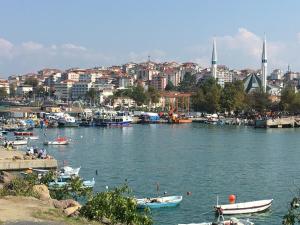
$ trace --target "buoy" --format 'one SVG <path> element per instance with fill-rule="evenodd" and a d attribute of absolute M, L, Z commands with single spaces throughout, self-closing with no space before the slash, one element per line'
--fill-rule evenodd
<path fill-rule="evenodd" d="M 188 191 L 187 194 L 188 196 L 193 194 L 191 193 L 193 192 Z"/>
<path fill-rule="evenodd" d="M 232 194 L 230 195 L 229 195 L 228 199 L 230 204 L 234 204 L 236 199 L 236 196 Z"/>

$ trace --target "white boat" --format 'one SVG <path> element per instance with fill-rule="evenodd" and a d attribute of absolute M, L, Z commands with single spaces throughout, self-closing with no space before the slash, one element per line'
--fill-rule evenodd
<path fill-rule="evenodd" d="M 214 206 L 215 211 L 219 214 L 220 213 L 224 215 L 229 215 L 244 214 L 248 214 L 262 212 L 267 210 L 271 207 L 273 199 L 268 199 L 270 200 L 263 200 L 255 201 L 240 203 L 231 204 L 219 205 Z"/>
<path fill-rule="evenodd" d="M 69 166 L 65 166 L 61 168 L 60 173 L 61 176 L 78 176 L 79 174 L 79 170 L 80 172 L 81 167 L 75 168 L 73 168 Z"/>
<path fill-rule="evenodd" d="M 253 225 L 255 224 L 248 219 L 238 219 L 234 217 L 233 217 L 228 220 L 223 220 L 225 219 L 221 216 L 222 219 L 220 219 L 220 216 L 216 222 L 208 222 L 198 223 L 182 224 L 177 224 L 180 225 Z"/>
<path fill-rule="evenodd" d="M 18 145 L 27 145 L 28 144 L 28 140 L 15 140 L 13 141 L 10 142 L 15 146 Z"/>
<path fill-rule="evenodd" d="M 14 139 L 19 140 L 37 140 L 40 138 L 37 136 L 31 136 L 27 137 L 21 136 L 16 136 L 16 138 Z"/>
<path fill-rule="evenodd" d="M 137 208 L 147 208 L 145 207 L 153 208 L 172 207 L 174 207 L 178 205 L 182 200 L 182 196 L 166 196 L 166 197 L 148 198 L 136 199 L 137 203 Z"/>
<path fill-rule="evenodd" d="M 66 113 L 58 119 L 58 126 L 61 127 L 78 127 L 79 125 L 76 121 L 76 119 L 68 114 Z"/>
<path fill-rule="evenodd" d="M 45 140 L 44 145 L 68 145 L 69 143 L 68 139 L 64 137 L 59 137 L 57 138 L 53 141 L 46 141 Z"/>

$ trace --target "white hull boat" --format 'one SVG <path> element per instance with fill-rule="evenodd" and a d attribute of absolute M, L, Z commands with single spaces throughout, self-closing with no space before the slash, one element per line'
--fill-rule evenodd
<path fill-rule="evenodd" d="M 254 223 L 250 221 L 248 220 L 250 219 L 238 219 L 233 217 L 228 220 L 221 220 L 221 221 L 219 220 L 215 222 L 208 222 L 198 223 L 182 224 L 178 224 L 181 225 L 254 225 Z"/>
<path fill-rule="evenodd" d="M 19 145 L 27 145 L 28 143 L 28 141 L 26 140 L 13 140 L 15 141 L 11 141 L 11 142 L 14 146 Z"/>
<path fill-rule="evenodd" d="M 60 173 L 61 176 L 79 176 L 79 172 L 81 168 L 82 167 L 74 168 L 73 168 L 69 166 L 65 166 L 61 168 Z"/>
<path fill-rule="evenodd" d="M 44 145 L 67 145 L 70 143 L 67 141 L 48 141 L 44 142 Z"/>
<path fill-rule="evenodd" d="M 270 200 L 263 200 L 255 201 L 240 203 L 231 204 L 219 205 L 214 206 L 215 211 L 219 214 L 220 213 L 224 215 L 229 215 L 246 214 L 257 213 L 262 212 L 267 210 L 271 207 L 273 199 L 268 199 Z"/>

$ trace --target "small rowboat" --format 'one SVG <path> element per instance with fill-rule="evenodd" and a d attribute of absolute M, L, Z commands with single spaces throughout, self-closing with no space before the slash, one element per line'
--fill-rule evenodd
<path fill-rule="evenodd" d="M 248 214 L 262 212 L 267 210 L 271 207 L 273 199 L 268 199 L 270 200 L 263 200 L 255 201 L 240 203 L 231 204 L 219 205 L 214 206 L 215 211 L 219 214 L 220 213 L 224 215 L 229 215 L 244 214 Z"/>
<path fill-rule="evenodd" d="M 155 208 L 170 207 L 174 207 L 178 205 L 182 200 L 182 196 L 169 196 L 165 197 L 150 198 L 136 199 L 137 203 L 137 208 L 141 208 L 140 209 L 148 207 L 151 208 Z"/>
<path fill-rule="evenodd" d="M 17 136 L 32 136 L 33 134 L 33 132 L 14 132 L 14 135 Z"/>
<path fill-rule="evenodd" d="M 178 224 L 181 225 L 254 225 L 254 223 L 250 221 L 248 220 L 250 219 L 238 219 L 234 217 L 233 217 L 228 220 L 219 220 L 219 219 L 215 222 L 208 222 L 198 223 L 182 224 Z"/>

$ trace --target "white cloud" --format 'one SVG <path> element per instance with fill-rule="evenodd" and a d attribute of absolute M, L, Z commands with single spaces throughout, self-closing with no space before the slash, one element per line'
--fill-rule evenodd
<path fill-rule="evenodd" d="M 87 49 L 85 47 L 76 45 L 71 43 L 67 43 L 60 46 L 64 49 L 71 50 L 73 50 L 86 51 Z"/>
<path fill-rule="evenodd" d="M 12 52 L 14 45 L 12 43 L 5 39 L 1 38 L 0 39 L 0 57 L 9 58 L 12 56 Z"/>
<path fill-rule="evenodd" d="M 21 45 L 24 50 L 33 51 L 34 51 L 38 50 L 43 49 L 44 46 L 42 44 L 31 41 L 27 42 L 21 44 L 23 45 Z"/>

